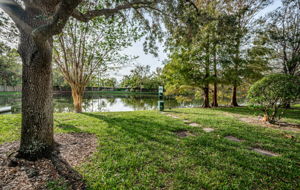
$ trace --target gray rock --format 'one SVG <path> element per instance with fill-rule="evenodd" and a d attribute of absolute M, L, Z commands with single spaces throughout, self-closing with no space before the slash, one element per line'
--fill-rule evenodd
<path fill-rule="evenodd" d="M 190 123 L 189 126 L 195 127 L 199 127 L 200 125 L 197 123 Z"/>
<path fill-rule="evenodd" d="M 239 139 L 233 136 L 227 136 L 223 137 L 231 141 L 238 142 L 243 142 L 244 140 Z"/>
<path fill-rule="evenodd" d="M 216 129 L 210 128 L 203 128 L 204 131 L 208 133 L 211 132 L 212 132 Z"/>
<path fill-rule="evenodd" d="M 252 150 L 260 154 L 272 157 L 281 156 L 279 154 L 275 153 L 265 150 L 258 148 L 253 148 Z"/>

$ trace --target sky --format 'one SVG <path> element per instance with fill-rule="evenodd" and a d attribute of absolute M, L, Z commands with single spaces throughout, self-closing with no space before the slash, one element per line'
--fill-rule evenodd
<path fill-rule="evenodd" d="M 134 63 L 138 65 L 149 65 L 151 66 L 151 70 L 153 71 L 158 67 L 163 67 L 163 62 L 166 58 L 167 60 L 167 55 L 164 51 L 164 47 L 163 44 L 158 44 L 159 48 L 158 57 L 154 57 L 153 55 L 149 54 L 145 54 L 143 50 L 143 40 L 140 40 L 132 45 L 132 46 L 124 50 L 123 53 L 130 55 L 140 56 L 139 57 Z M 124 75 L 128 75 L 130 72 L 130 70 L 134 68 L 134 65 L 128 65 L 121 69 L 122 70 L 115 71 L 115 73 L 113 77 L 115 77 L 119 80 L 121 80 L 122 79 Z M 274 0 L 274 2 L 263 10 L 261 12 L 258 16 L 262 16 L 275 9 L 281 5 L 281 0 Z"/>

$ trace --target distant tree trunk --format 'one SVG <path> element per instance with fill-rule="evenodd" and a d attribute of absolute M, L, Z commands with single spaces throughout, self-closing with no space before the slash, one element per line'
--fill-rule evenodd
<path fill-rule="evenodd" d="M 231 106 L 238 107 L 239 106 L 237 102 L 237 85 L 233 85 L 232 96 L 231 102 Z"/>
<path fill-rule="evenodd" d="M 204 82 L 203 95 L 203 99 L 204 101 L 202 107 L 204 108 L 208 108 L 210 107 L 209 98 L 209 80 L 208 80 L 210 76 L 210 65 L 211 61 L 210 60 L 210 36 L 208 33 L 207 37 L 207 41 L 208 39 L 206 46 L 206 58 L 205 73 Z"/>
<path fill-rule="evenodd" d="M 78 113 L 82 113 L 82 110 L 83 96 L 85 88 L 85 86 L 81 85 L 73 85 L 75 84 L 71 85 L 72 93 L 74 108 L 75 112 Z"/>
<path fill-rule="evenodd" d="M 240 75 L 239 69 L 239 65 L 241 64 L 240 52 L 241 40 L 241 36 L 240 36 L 237 38 L 236 45 L 235 49 L 236 47 L 234 62 L 234 77 L 232 93 L 231 106 L 237 107 L 238 106 L 239 106 L 237 102 L 237 89 L 238 79 Z M 238 20 L 239 20 L 238 24 L 238 28 L 241 28 L 241 18 L 242 17 L 238 16 Z"/>
<path fill-rule="evenodd" d="M 213 99 L 212 106 L 214 107 L 218 107 L 218 89 L 217 82 L 214 82 L 214 88 Z"/>
<path fill-rule="evenodd" d="M 284 108 L 289 109 L 291 108 L 291 104 L 292 103 L 288 102 L 286 104 L 285 102 Z"/>
<path fill-rule="evenodd" d="M 52 39 L 50 39 L 41 47 L 37 47 L 33 39 L 30 34 L 22 33 L 21 31 L 21 35 L 19 47 L 19 52 L 21 56 L 23 64 L 22 89 L 22 119 L 21 142 L 18 156 L 26 159 L 33 160 L 43 157 L 48 157 L 52 151 L 54 146 L 53 131 L 53 124 L 52 85 Z"/>
<path fill-rule="evenodd" d="M 209 108 L 210 107 L 209 100 L 209 84 L 207 84 L 203 89 L 203 97 L 204 101 L 202 107 L 205 108 Z"/>
<path fill-rule="evenodd" d="M 7 82 L 5 80 L 4 85 L 4 92 L 8 91 L 7 90 Z"/>
<path fill-rule="evenodd" d="M 213 50 L 213 54 L 214 70 L 214 88 L 213 99 L 212 106 L 214 107 L 218 107 L 218 89 L 217 74 L 217 61 L 216 52 L 216 48 L 215 44 Z"/>

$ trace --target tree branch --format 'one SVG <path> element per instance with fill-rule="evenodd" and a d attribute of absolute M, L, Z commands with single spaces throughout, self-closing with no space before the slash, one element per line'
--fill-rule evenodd
<path fill-rule="evenodd" d="M 74 10 L 72 16 L 78 20 L 83 22 L 87 22 L 92 19 L 99 16 L 104 16 L 108 17 L 113 15 L 121 11 L 122 10 L 124 10 L 132 8 L 138 8 L 149 7 L 149 5 L 153 4 L 153 2 L 149 2 L 138 1 L 134 2 L 128 3 L 121 5 L 120 5 L 110 9 L 106 8 L 98 10 L 91 10 L 85 13 L 81 13 L 80 11 L 76 10 Z"/>
<path fill-rule="evenodd" d="M 196 5 L 192 0 L 186 0 L 186 2 L 190 4 L 196 11 L 198 16 L 200 15 L 200 11 Z"/>
<path fill-rule="evenodd" d="M 24 9 L 22 8 L 20 4 L 19 4 L 14 0 L 0 0 L 0 8 L 2 8 L 4 12 L 8 14 L 9 16 L 14 22 L 19 30 L 22 30 L 28 33 L 31 33 L 32 29 L 32 27 L 27 24 L 26 20 L 28 16 Z"/>
<path fill-rule="evenodd" d="M 41 45 L 45 42 L 51 37 L 60 33 L 64 27 L 67 22 L 69 18 L 72 14 L 74 10 L 82 1 L 83 0 L 62 0 L 59 4 L 59 6 L 53 17 L 52 21 L 50 23 L 37 28 L 32 32 L 32 34 L 36 42 L 37 43 Z"/>

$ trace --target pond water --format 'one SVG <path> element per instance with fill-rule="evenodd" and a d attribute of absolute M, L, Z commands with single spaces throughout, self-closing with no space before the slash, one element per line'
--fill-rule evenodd
<path fill-rule="evenodd" d="M 105 95 L 97 93 L 85 93 L 83 103 L 83 112 L 108 112 L 127 111 L 150 110 L 154 110 L 158 109 L 158 96 L 154 95 Z M 70 94 L 55 94 L 53 99 L 54 107 L 54 112 L 74 112 L 72 98 Z M 0 96 L 0 107 L 12 106 L 12 113 L 21 113 L 21 95 L 6 95 L 4 96 Z M 193 100 L 189 102 L 179 102 L 174 98 L 169 97 L 165 97 L 165 108 L 167 109 L 171 108 L 188 107 L 198 107 L 202 105 L 202 100 Z M 226 99 L 221 102 L 229 103 L 229 99 Z"/>

